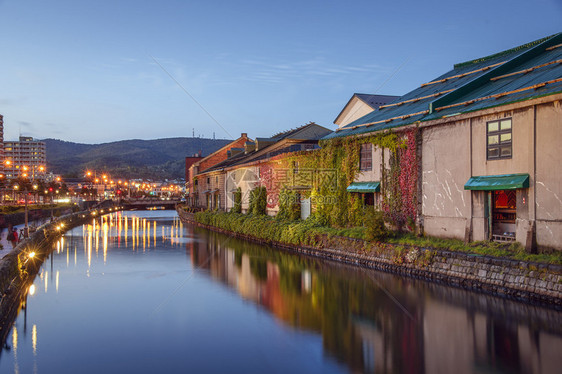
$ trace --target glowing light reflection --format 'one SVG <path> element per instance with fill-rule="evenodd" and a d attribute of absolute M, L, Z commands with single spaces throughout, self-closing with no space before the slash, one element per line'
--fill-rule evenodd
<path fill-rule="evenodd" d="M 128 243 L 128 218 L 126 217 L 124 217 L 124 223 L 125 243 L 125 247 L 127 247 Z"/>
<path fill-rule="evenodd" d="M 13 327 L 12 342 L 12 347 L 14 351 L 14 356 L 17 356 L 18 342 L 18 331 L 16 326 Z"/>
<path fill-rule="evenodd" d="M 151 236 L 150 223 L 151 222 L 148 222 L 147 227 L 146 233 L 147 239 L 148 247 L 150 250 L 151 239 L 150 234 Z"/>
<path fill-rule="evenodd" d="M 107 259 L 108 242 L 109 232 L 109 227 L 107 223 L 108 222 L 106 222 L 103 227 L 103 252 L 104 264 L 106 263 Z"/>
<path fill-rule="evenodd" d="M 36 356 L 37 354 L 37 326 L 34 324 L 32 328 L 32 343 L 33 355 Z"/>
<path fill-rule="evenodd" d="M 143 248 L 143 252 L 145 252 L 146 248 L 146 219 L 143 219 L 142 222 L 142 230 Z"/>

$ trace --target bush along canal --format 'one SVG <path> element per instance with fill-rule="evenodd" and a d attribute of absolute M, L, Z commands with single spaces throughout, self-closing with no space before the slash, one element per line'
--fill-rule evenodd
<path fill-rule="evenodd" d="M 562 266 L 557 264 L 549 264 L 515 260 L 484 255 L 456 252 L 439 249 L 365 241 L 348 237 L 319 234 L 312 239 L 304 232 L 299 232 L 291 224 L 281 223 L 267 217 L 252 217 L 247 215 L 215 212 L 192 213 L 178 207 L 178 214 L 182 220 L 213 230 L 299 253 L 393 273 L 506 297 L 528 302 L 537 302 L 562 307 Z"/>

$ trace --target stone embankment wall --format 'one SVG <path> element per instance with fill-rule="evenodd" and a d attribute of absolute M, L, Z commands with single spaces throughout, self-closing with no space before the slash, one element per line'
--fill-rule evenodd
<path fill-rule="evenodd" d="M 413 277 L 472 290 L 511 297 L 516 299 L 557 305 L 562 307 L 562 266 L 527 262 L 425 248 L 397 246 L 377 243 L 367 243 L 362 240 L 341 237 L 335 238 L 324 238 L 321 246 L 316 247 L 300 246 L 277 242 L 265 241 L 244 235 L 201 224 L 195 221 L 194 214 L 178 209 L 178 213 L 181 219 L 205 228 L 241 238 L 255 241 L 299 253 Z"/>

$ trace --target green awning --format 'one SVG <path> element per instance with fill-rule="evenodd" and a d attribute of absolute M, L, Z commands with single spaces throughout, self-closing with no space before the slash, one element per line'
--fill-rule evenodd
<path fill-rule="evenodd" d="M 529 188 L 529 174 L 507 174 L 505 175 L 479 176 L 471 177 L 467 182 L 464 187 L 465 190 L 483 190 L 487 191 L 494 190 L 508 190 L 525 188 Z"/>
<path fill-rule="evenodd" d="M 348 186 L 346 190 L 349 192 L 354 193 L 369 193 L 380 192 L 380 182 L 353 182 Z"/>

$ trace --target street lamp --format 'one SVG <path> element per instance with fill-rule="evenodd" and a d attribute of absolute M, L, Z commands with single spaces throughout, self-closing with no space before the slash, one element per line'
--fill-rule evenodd
<path fill-rule="evenodd" d="M 0 192 L 1 196 L 0 200 L 0 204 L 3 204 L 4 202 L 4 191 L 5 175 L 2 173 L 0 173 Z"/>
<path fill-rule="evenodd" d="M 13 199 L 11 200 L 16 201 L 16 193 L 19 189 L 19 184 L 18 186 L 17 184 L 13 186 Z"/>
<path fill-rule="evenodd" d="M 24 194 L 25 206 L 25 220 L 24 237 L 26 237 L 26 239 L 29 235 L 28 218 L 28 194 L 29 192 L 26 187 Z M 38 186 L 37 184 L 32 184 L 34 185 L 32 187 L 35 192 L 37 190 Z"/>

